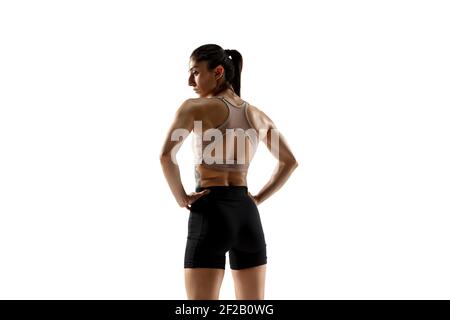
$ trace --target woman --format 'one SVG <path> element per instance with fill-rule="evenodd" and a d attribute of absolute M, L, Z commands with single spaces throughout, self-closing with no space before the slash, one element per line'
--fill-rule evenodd
<path fill-rule="evenodd" d="M 225 268 L 226 252 L 228 252 L 235 288 L 236 299 L 264 299 L 265 274 L 267 261 L 265 240 L 257 205 L 266 200 L 284 184 L 298 164 L 286 142 L 269 117 L 255 106 L 249 104 L 240 97 L 240 76 L 242 68 L 242 57 L 237 50 L 223 50 L 219 45 L 207 44 L 195 49 L 189 58 L 189 83 L 200 98 L 188 99 L 179 107 L 165 140 L 160 156 L 162 168 L 171 190 L 179 205 L 186 208 L 190 211 L 186 249 L 184 259 L 186 292 L 188 299 L 218 299 Z M 255 196 L 248 192 L 246 176 L 249 164 L 258 144 L 262 140 L 270 151 L 280 161 L 269 182 Z M 194 128 L 196 150 L 199 160 L 195 166 L 196 192 L 185 194 L 175 156 L 184 139 Z"/>

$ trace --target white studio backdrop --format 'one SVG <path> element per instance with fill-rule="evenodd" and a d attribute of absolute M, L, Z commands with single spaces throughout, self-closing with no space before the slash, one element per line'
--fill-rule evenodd
<path fill-rule="evenodd" d="M 158 156 L 176 108 L 186 99 L 196 97 L 187 83 L 189 54 L 200 45 L 213 42 L 227 49 L 237 49 L 243 56 L 242 97 L 268 114 L 286 138 L 300 165 L 281 190 L 259 206 L 268 248 L 266 299 L 450 299 L 449 216 L 450 169 L 449 138 L 450 10 L 447 1 L 264 1 L 254 2 L 164 1 L 1 1 L 0 14 L 0 299 L 185 299 L 183 260 L 189 211 L 177 205 L 162 174 Z M 248 175 L 249 190 L 255 194 L 269 179 L 277 163 L 261 143 Z M 177 154 L 186 191 L 195 191 L 191 136 Z M 220 299 L 235 299 L 228 258 Z"/>

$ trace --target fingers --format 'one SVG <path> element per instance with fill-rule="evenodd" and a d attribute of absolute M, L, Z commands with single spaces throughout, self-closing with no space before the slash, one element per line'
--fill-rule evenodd
<path fill-rule="evenodd" d="M 203 190 L 195 195 L 195 198 L 196 200 L 201 197 L 211 192 L 210 191 L 209 189 L 208 189 L 204 189 L 206 190 Z"/>
<path fill-rule="evenodd" d="M 210 193 L 210 189 L 206 189 L 199 192 L 192 192 L 188 195 L 189 201 L 190 203 L 184 207 L 190 211 L 191 209 L 191 205 L 201 197 L 209 193 Z"/>
<path fill-rule="evenodd" d="M 258 202 L 256 198 L 249 192 L 248 193 L 249 196 L 255 204 L 258 205 Z"/>

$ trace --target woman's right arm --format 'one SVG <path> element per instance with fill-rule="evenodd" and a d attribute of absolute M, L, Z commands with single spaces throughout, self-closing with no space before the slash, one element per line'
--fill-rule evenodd
<path fill-rule="evenodd" d="M 263 133 L 261 139 L 265 144 L 271 153 L 278 161 L 278 163 L 270 179 L 254 197 L 258 205 L 267 199 L 282 187 L 294 170 L 298 167 L 298 163 L 288 145 L 286 140 L 276 127 L 272 120 L 265 114 L 259 110 L 260 118 L 259 124 L 260 128 Z"/>

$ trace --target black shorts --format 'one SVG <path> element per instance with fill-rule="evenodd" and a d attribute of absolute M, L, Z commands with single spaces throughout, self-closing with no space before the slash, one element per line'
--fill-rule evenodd
<path fill-rule="evenodd" d="M 211 186 L 209 187 L 196 187 L 196 193 L 208 188 L 211 192 L 201 197 L 192 204 L 188 224 L 188 231 L 184 262 L 184 268 L 218 268 L 225 269 L 226 258 L 225 254 L 229 251 L 230 268 L 237 270 L 262 265 L 267 263 L 265 238 L 257 206 L 248 194 L 247 186 Z"/>

